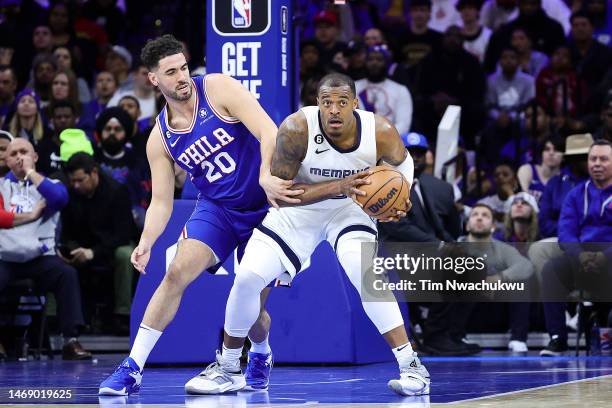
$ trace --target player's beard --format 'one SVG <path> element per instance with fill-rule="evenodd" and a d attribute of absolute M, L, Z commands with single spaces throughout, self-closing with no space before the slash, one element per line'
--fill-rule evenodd
<path fill-rule="evenodd" d="M 192 95 L 193 89 L 193 87 L 191 83 L 187 83 L 189 92 L 185 95 L 179 95 L 178 91 L 174 90 L 169 92 L 167 96 L 172 99 L 179 101 L 185 101 L 190 99 Z"/>

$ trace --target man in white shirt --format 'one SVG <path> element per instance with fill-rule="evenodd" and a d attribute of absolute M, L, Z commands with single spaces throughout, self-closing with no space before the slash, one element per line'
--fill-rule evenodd
<path fill-rule="evenodd" d="M 367 110 L 383 116 L 394 124 L 400 134 L 404 133 L 409 131 L 412 119 L 413 105 L 412 98 L 408 88 L 398 83 L 387 78 L 387 70 L 390 59 L 389 51 L 385 45 L 377 45 L 368 49 L 366 60 L 366 78 L 356 81 L 356 89 L 359 101 L 359 105 L 361 109 Z"/>

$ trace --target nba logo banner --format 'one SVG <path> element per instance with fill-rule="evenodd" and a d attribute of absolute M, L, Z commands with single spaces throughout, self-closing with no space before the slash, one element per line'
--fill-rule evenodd
<path fill-rule="evenodd" d="M 275 123 L 280 124 L 284 118 L 297 109 L 297 49 L 297 35 L 294 30 L 293 9 L 293 0 L 207 0 L 208 13 L 206 51 L 207 71 L 211 73 L 217 72 L 232 76 L 253 94 Z"/>
<path fill-rule="evenodd" d="M 251 0 L 232 0 L 232 26 L 235 28 L 247 28 L 251 26 Z"/>
<path fill-rule="evenodd" d="M 270 0 L 208 0 L 208 5 L 207 10 L 210 10 L 212 19 L 208 19 L 207 24 L 212 23 L 212 28 L 216 34 L 223 36 L 259 36 L 268 32 L 271 26 L 273 2 L 275 5 L 278 0 L 274 1 Z"/>

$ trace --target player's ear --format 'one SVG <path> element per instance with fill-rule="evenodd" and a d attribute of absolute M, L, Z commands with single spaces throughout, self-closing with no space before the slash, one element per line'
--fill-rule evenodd
<path fill-rule="evenodd" d="M 154 73 L 150 71 L 148 73 L 148 78 L 151 83 L 155 86 L 158 86 L 158 81 L 155 73 Z"/>
<path fill-rule="evenodd" d="M 354 110 L 358 108 L 358 102 L 357 97 L 354 97 L 352 103 L 353 107 L 351 108 Z"/>

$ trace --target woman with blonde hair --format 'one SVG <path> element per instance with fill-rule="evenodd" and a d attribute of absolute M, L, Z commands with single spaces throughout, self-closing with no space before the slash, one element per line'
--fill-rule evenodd
<path fill-rule="evenodd" d="M 14 116 L 8 124 L 8 131 L 15 137 L 21 137 L 29 140 L 34 146 L 46 135 L 50 133 L 49 129 L 44 125 L 40 110 L 40 100 L 38 96 L 33 90 L 26 88 L 18 94 L 15 100 L 16 107 Z"/>

